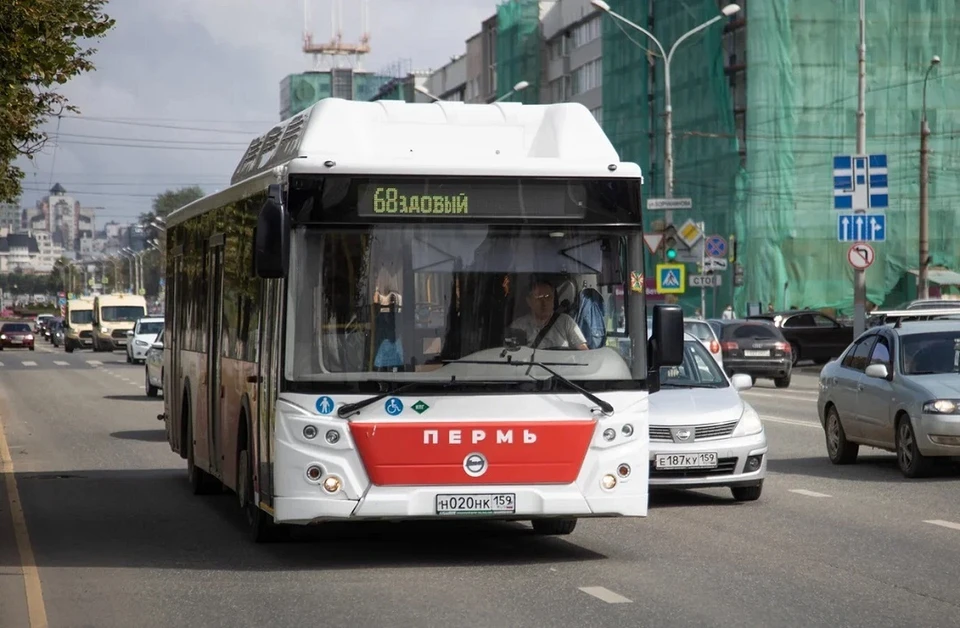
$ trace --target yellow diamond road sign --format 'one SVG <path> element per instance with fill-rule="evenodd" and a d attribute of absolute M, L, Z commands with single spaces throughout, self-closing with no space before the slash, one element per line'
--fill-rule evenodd
<path fill-rule="evenodd" d="M 696 223 L 689 219 L 676 231 L 682 240 L 686 243 L 688 247 L 692 246 L 702 237 L 702 233 Z"/>
<path fill-rule="evenodd" d="M 686 266 L 683 264 L 658 264 L 656 267 L 656 289 L 659 294 L 681 294 L 685 292 L 686 284 Z"/>

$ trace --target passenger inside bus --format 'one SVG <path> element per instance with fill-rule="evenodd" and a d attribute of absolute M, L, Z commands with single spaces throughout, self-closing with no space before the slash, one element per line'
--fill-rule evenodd
<path fill-rule="evenodd" d="M 586 338 L 574 319 L 568 314 L 559 309 L 555 309 L 556 297 L 556 289 L 546 280 L 534 280 L 526 297 L 531 312 L 514 320 L 509 327 L 524 331 L 530 347 L 535 348 L 555 349 L 574 348 L 580 350 L 587 350 L 588 346 Z"/>

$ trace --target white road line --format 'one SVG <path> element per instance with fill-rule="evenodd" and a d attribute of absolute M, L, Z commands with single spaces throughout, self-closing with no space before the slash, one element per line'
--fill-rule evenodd
<path fill-rule="evenodd" d="M 22 364 L 23 366 L 32 367 L 37 366 L 37 363 L 33 361 L 23 361 Z"/>
<path fill-rule="evenodd" d="M 789 492 L 795 493 L 801 495 L 820 498 L 821 497 L 832 497 L 831 495 L 803 489 L 790 489 Z"/>
<path fill-rule="evenodd" d="M 817 391 L 803 392 L 787 392 L 789 391 L 778 392 L 763 390 L 750 389 L 742 392 L 744 395 L 769 398 L 810 401 L 816 401 L 818 397 Z"/>
<path fill-rule="evenodd" d="M 93 360 L 89 360 L 85 362 L 89 365 L 94 367 L 98 366 L 102 366 L 103 363 L 101 361 Z"/>
<path fill-rule="evenodd" d="M 760 415 L 761 420 L 784 424 L 817 429 L 823 429 L 819 422 L 807 421 L 786 418 L 773 416 L 764 415 Z"/>
<path fill-rule="evenodd" d="M 942 520 L 925 520 L 924 523 L 931 524 L 947 528 L 956 530 L 960 530 L 960 523 L 956 523 L 948 521 Z"/>
<path fill-rule="evenodd" d="M 3 362 L 0 362 L 0 367 L 3 367 L 4 366 Z"/>
<path fill-rule="evenodd" d="M 579 590 L 610 604 L 623 603 L 631 603 L 633 601 L 604 587 L 593 586 L 591 587 L 579 587 Z"/>
<path fill-rule="evenodd" d="M 55 360 L 54 363 L 55 365 L 62 366 L 69 366 L 69 362 L 63 361 L 59 361 Z"/>

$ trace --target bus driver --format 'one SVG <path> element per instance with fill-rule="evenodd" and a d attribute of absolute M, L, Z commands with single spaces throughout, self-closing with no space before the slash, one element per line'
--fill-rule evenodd
<path fill-rule="evenodd" d="M 587 350 L 588 346 L 584 335 L 572 317 L 567 314 L 554 311 L 555 297 L 555 290 L 551 284 L 545 281 L 536 281 L 532 285 L 527 297 L 530 313 L 516 319 L 509 327 L 524 331 L 531 347 L 542 333 L 542 338 L 535 348 L 551 349 L 568 348 Z"/>

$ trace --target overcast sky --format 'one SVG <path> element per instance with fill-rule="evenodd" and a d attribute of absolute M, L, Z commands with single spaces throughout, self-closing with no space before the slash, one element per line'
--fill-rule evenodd
<path fill-rule="evenodd" d="M 107 11 L 118 23 L 98 47 L 95 72 L 79 77 L 62 90 L 81 111 L 81 117 L 62 117 L 57 138 L 32 163 L 20 160 L 25 172 L 23 206 L 32 206 L 58 181 L 85 206 L 96 207 L 98 227 L 111 220 L 128 221 L 149 210 L 152 197 L 166 189 L 196 184 L 209 193 L 225 186 L 249 141 L 279 121 L 279 83 L 285 75 L 311 69 L 312 58 L 302 53 L 303 0 L 111 0 Z M 465 51 L 465 40 L 478 31 L 482 20 L 496 12 L 497 0 L 369 0 L 372 53 L 365 58 L 364 68 L 376 71 L 407 58 L 415 69 L 438 68 Z M 310 0 L 314 42 L 330 39 L 330 0 Z M 360 32 L 357 0 L 344 0 L 343 39 L 356 42 Z M 58 128 L 55 120 L 45 127 L 52 133 Z"/>

